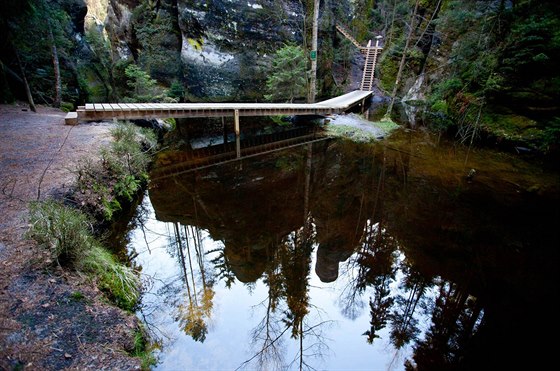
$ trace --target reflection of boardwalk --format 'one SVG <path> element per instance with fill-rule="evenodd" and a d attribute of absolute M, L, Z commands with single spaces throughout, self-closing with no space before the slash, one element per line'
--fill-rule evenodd
<path fill-rule="evenodd" d="M 258 116 L 289 115 L 325 115 L 343 113 L 359 103 L 364 104 L 366 99 L 371 96 L 372 91 L 360 91 L 356 90 L 335 98 L 312 104 L 302 103 L 172 103 L 168 104 L 160 103 L 136 103 L 132 104 L 118 103 L 96 103 L 78 107 L 77 112 L 70 112 L 66 119 L 66 124 L 75 124 L 79 121 L 92 121 L 117 118 L 122 119 L 178 118 L 191 117 Z"/>
<path fill-rule="evenodd" d="M 150 180 L 153 181 L 212 166 L 242 159 L 270 153 L 276 151 L 328 139 L 328 137 L 320 136 L 314 133 L 312 128 L 306 127 L 302 127 L 282 132 L 245 139 L 240 142 L 240 149 L 238 154 L 237 147 L 237 143 L 233 142 L 229 143 L 206 147 L 190 151 L 181 152 L 173 155 L 173 164 L 158 167 L 150 173 Z"/>

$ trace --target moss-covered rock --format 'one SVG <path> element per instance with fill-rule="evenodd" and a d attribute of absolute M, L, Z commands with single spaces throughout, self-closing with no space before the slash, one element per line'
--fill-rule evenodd
<path fill-rule="evenodd" d="M 482 129 L 491 135 L 507 140 L 512 141 L 521 142 L 529 144 L 541 139 L 542 132 L 538 127 L 536 121 L 523 116 L 511 114 L 488 113 L 482 117 Z"/>

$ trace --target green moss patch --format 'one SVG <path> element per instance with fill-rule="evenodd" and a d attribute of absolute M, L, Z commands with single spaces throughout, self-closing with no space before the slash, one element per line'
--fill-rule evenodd
<path fill-rule="evenodd" d="M 387 136 L 392 131 L 399 127 L 396 123 L 389 119 L 383 119 L 379 121 L 369 121 L 359 115 L 353 114 L 346 115 L 338 115 L 325 126 L 326 132 L 329 136 L 346 138 L 356 142 L 370 142 L 375 141 Z"/>
<path fill-rule="evenodd" d="M 526 117 L 512 114 L 498 114 L 492 113 L 484 116 L 482 123 L 482 128 L 487 132 L 498 137 L 514 141 L 521 141 L 530 143 L 540 139 L 542 135 L 542 131 L 537 126 L 537 122 Z"/>

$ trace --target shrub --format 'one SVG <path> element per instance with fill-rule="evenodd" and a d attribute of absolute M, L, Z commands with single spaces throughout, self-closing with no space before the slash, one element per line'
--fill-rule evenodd
<path fill-rule="evenodd" d="M 153 366 L 157 364 L 157 360 L 153 352 L 154 348 L 154 344 L 149 344 L 149 336 L 147 332 L 141 324 L 137 329 L 134 334 L 134 341 L 133 348 L 130 352 L 130 355 L 141 358 L 141 370 L 150 370 Z"/>
<path fill-rule="evenodd" d="M 130 92 L 131 96 L 127 97 L 129 102 L 147 102 L 160 101 L 164 95 L 164 91 L 157 85 L 157 81 L 151 78 L 150 74 L 141 69 L 140 67 L 135 64 L 131 64 L 126 67 L 124 72 L 127 79 L 127 84 L 131 91 Z"/>
<path fill-rule="evenodd" d="M 115 213 L 122 209 L 121 201 L 128 202 L 132 201 L 133 196 L 147 179 L 147 169 L 151 160 L 150 153 L 157 147 L 157 139 L 155 133 L 149 129 L 137 127 L 130 123 L 120 123 L 110 131 L 114 139 L 109 147 L 103 148 L 100 152 L 101 161 L 99 163 L 88 159 L 81 160 L 76 171 L 77 175 L 75 199 L 80 206 L 98 219 L 111 220 Z"/>
<path fill-rule="evenodd" d="M 74 109 L 74 104 L 69 102 L 62 102 L 60 107 L 62 111 L 67 112 L 73 111 Z"/>

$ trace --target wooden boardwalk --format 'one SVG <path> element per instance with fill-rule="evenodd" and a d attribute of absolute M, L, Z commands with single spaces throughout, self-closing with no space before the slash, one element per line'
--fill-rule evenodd
<path fill-rule="evenodd" d="M 77 112 L 70 112 L 66 118 L 66 124 L 74 125 L 83 121 L 96 121 L 116 118 L 125 120 L 131 119 L 172 118 L 197 117 L 212 117 L 235 116 L 237 121 L 240 116 L 262 116 L 285 115 L 325 115 L 341 113 L 345 112 L 357 104 L 363 104 L 372 95 L 372 91 L 364 91 L 356 90 L 335 98 L 315 103 L 167 103 L 96 103 L 78 107 Z"/>

